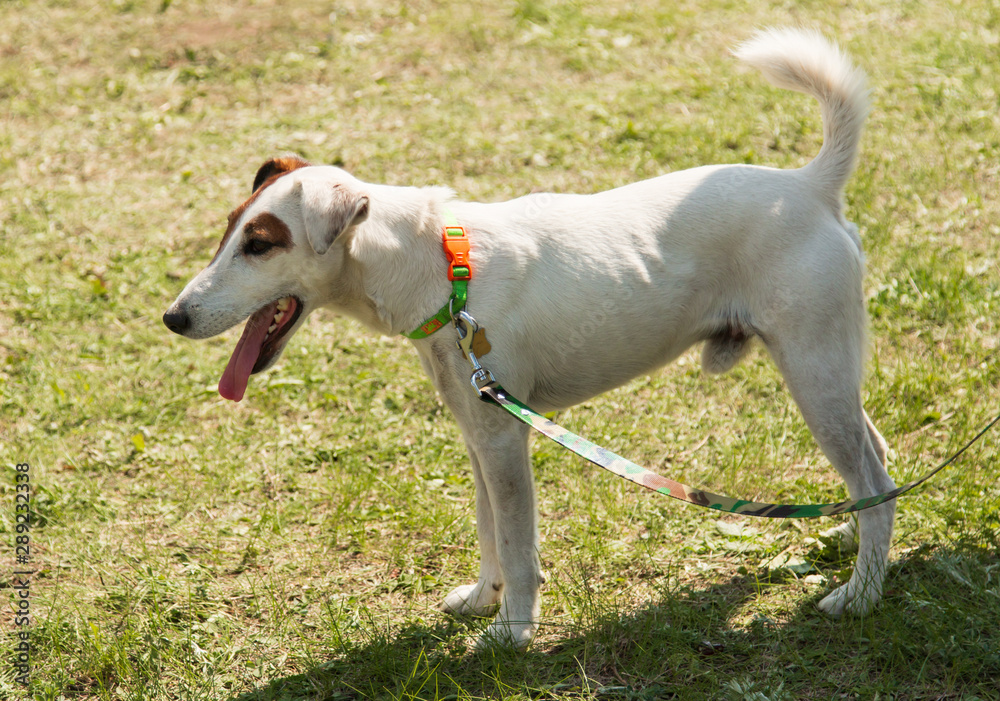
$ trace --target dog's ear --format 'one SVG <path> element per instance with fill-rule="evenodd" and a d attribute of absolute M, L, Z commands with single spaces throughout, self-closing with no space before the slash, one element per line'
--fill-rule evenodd
<path fill-rule="evenodd" d="M 332 184 L 308 180 L 297 183 L 295 187 L 301 191 L 301 202 L 305 231 L 310 244 L 316 253 L 322 255 L 329 249 L 335 239 L 349 229 L 361 223 L 367 218 L 369 210 L 369 198 L 360 192 L 354 191 L 341 184 Z"/>
<path fill-rule="evenodd" d="M 271 159 L 264 163 L 258 170 L 253 183 L 252 193 L 257 191 L 263 184 L 273 177 L 279 175 L 286 173 L 299 168 L 310 166 L 311 164 L 302 159 L 295 156 L 287 156 Z"/>

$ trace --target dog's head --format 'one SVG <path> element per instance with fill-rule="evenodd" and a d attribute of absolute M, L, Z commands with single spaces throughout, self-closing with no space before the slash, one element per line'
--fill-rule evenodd
<path fill-rule="evenodd" d="M 230 214 L 227 228 L 213 261 L 188 284 L 162 317 L 169 330 L 198 340 L 216 335 L 250 317 L 219 383 L 221 396 L 239 402 L 245 393 L 249 376 L 273 366 L 288 340 L 312 310 L 329 302 L 331 274 L 343 264 L 347 234 L 367 217 L 369 202 L 358 181 L 338 168 L 313 166 L 295 157 L 269 160 L 259 169 L 254 180 L 252 196 Z"/>

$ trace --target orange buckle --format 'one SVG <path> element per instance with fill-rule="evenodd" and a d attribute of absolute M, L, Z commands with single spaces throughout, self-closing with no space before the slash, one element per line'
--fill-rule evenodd
<path fill-rule="evenodd" d="M 469 261 L 470 243 L 465 229 L 460 226 L 445 226 L 442 235 L 444 249 L 449 264 L 448 277 L 450 281 L 471 279 L 472 268 Z"/>

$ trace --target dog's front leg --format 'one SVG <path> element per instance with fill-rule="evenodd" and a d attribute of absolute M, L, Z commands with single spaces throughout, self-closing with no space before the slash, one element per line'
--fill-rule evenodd
<path fill-rule="evenodd" d="M 495 548 L 504 582 L 500 609 L 494 621 L 479 640 L 478 647 L 484 647 L 495 644 L 513 645 L 522 649 L 529 644 L 537 629 L 540 606 L 539 587 L 543 580 L 538 553 L 536 500 L 528 446 L 528 428 L 510 419 L 503 430 L 496 435 L 486 436 L 485 445 L 477 445 L 475 449 L 480 461 L 481 471 L 493 516 Z M 482 547 L 485 553 L 490 546 L 484 543 Z M 483 407 L 495 411 L 495 407 Z"/>
<path fill-rule="evenodd" d="M 528 429 L 494 407 L 475 401 L 459 420 L 469 445 L 476 480 L 478 529 L 482 554 L 480 579 L 476 584 L 458 588 L 446 597 L 445 606 L 450 611 L 484 613 L 499 600 L 500 608 L 494 621 L 477 641 L 480 648 L 496 644 L 527 647 L 537 630 L 539 611 L 539 586 L 543 580 L 537 548 L 537 509 L 528 446 Z"/>
<path fill-rule="evenodd" d="M 475 583 L 459 586 L 448 594 L 441 606 L 443 611 L 456 615 L 467 615 L 484 616 L 494 613 L 501 599 L 504 582 L 497 550 L 493 510 L 490 501 L 489 492 L 483 477 L 481 464 L 472 446 L 467 445 L 475 479 L 477 530 L 481 552 L 479 580 Z"/>

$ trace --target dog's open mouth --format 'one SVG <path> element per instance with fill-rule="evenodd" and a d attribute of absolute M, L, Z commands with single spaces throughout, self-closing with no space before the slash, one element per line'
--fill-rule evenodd
<path fill-rule="evenodd" d="M 301 314 L 302 304 L 296 297 L 288 296 L 270 303 L 253 314 L 248 321 L 219 383 L 219 392 L 224 398 L 239 402 L 245 393 L 250 375 L 266 369 L 281 350 L 288 332 L 292 329 Z"/>

